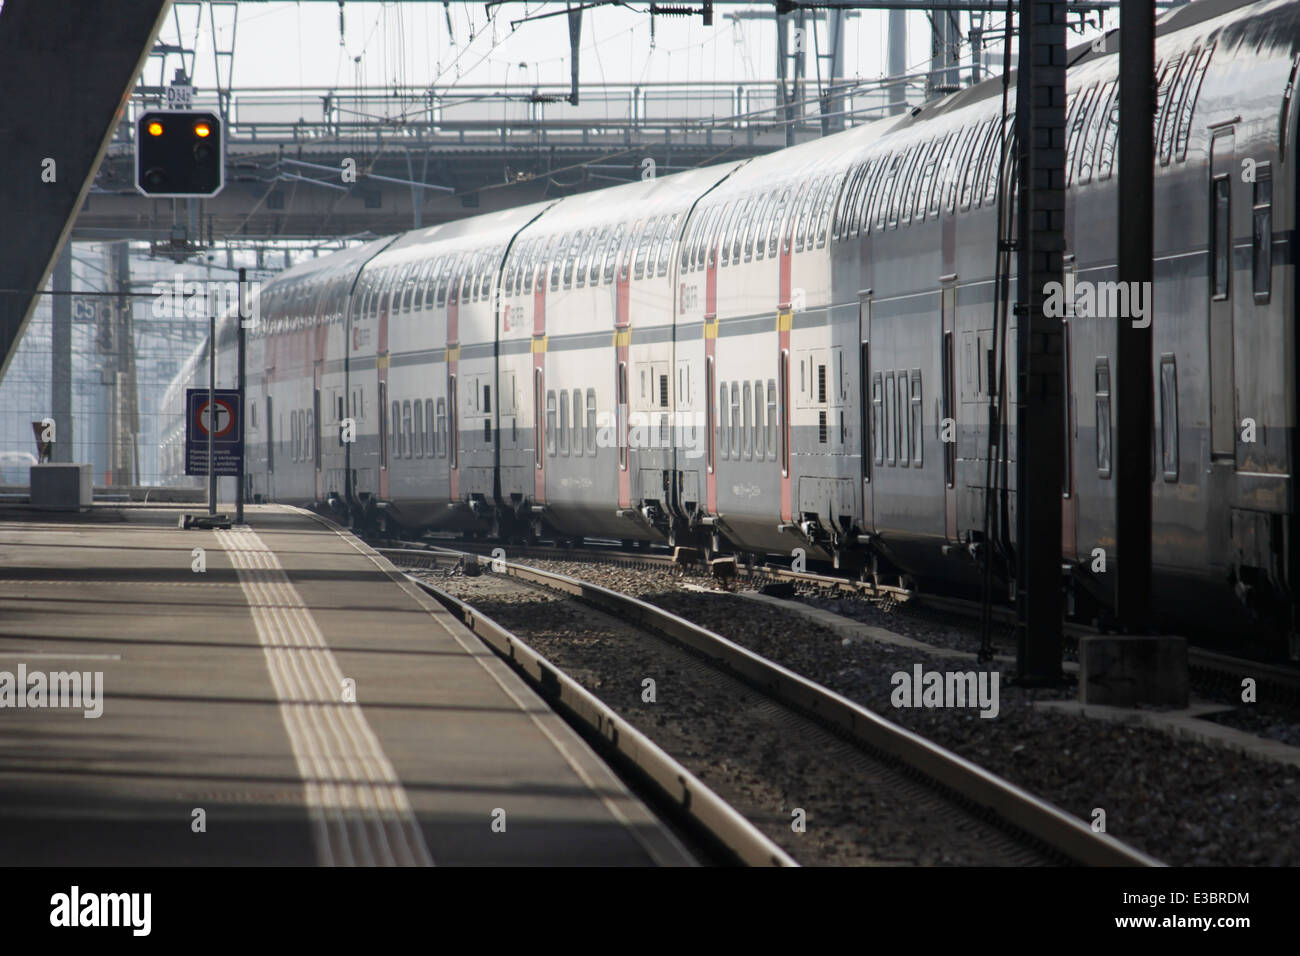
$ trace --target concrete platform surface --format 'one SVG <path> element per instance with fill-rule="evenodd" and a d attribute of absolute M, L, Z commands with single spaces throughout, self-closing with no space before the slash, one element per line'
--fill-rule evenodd
<path fill-rule="evenodd" d="M 100 506 L 68 516 L 0 505 L 0 865 L 495 865 L 675 865 L 691 863 L 682 846 L 559 718 L 465 628 L 360 541 L 308 512 L 277 506 L 249 506 L 248 525 L 225 531 L 180 530 L 176 523 L 186 506 Z"/>

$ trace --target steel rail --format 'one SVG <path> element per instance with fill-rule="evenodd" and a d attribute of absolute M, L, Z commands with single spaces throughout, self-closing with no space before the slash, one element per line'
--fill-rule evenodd
<path fill-rule="evenodd" d="M 553 572 L 496 559 L 496 568 L 509 576 L 566 593 L 624 619 L 661 634 L 695 652 L 707 662 L 739 678 L 776 701 L 807 716 L 870 753 L 890 759 L 997 819 L 1006 828 L 1042 842 L 1073 862 L 1086 865 L 1161 866 L 1160 862 L 1105 833 L 1096 833 L 1082 821 L 945 748 L 888 721 L 864 707 L 717 634 L 637 598 Z M 455 549 L 377 548 L 383 555 L 405 559 L 439 554 L 492 567 L 494 559 Z"/>

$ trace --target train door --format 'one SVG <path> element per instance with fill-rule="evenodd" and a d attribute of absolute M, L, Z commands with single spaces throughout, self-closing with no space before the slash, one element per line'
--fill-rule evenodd
<path fill-rule="evenodd" d="M 1074 311 L 1074 302 L 1067 302 L 1062 331 L 1064 402 L 1065 429 L 1063 482 L 1062 489 L 1062 547 L 1064 557 L 1072 560 L 1077 557 L 1076 526 L 1076 511 L 1073 468 L 1075 431 L 1073 414 L 1075 399 L 1072 377 L 1071 321 Z M 1067 288 L 1075 288 L 1073 276 L 1077 274 L 1077 264 L 1073 255 L 1067 255 L 1065 265 Z"/>
<path fill-rule="evenodd" d="M 324 422 L 322 418 L 321 394 L 322 362 L 318 360 L 314 364 L 314 381 L 312 419 L 314 431 L 312 437 L 312 448 L 314 471 L 314 486 L 315 500 L 320 501 L 324 499 L 324 490 L 322 486 L 322 440 L 324 436 Z"/>
<path fill-rule="evenodd" d="M 943 454 L 945 509 L 945 537 L 950 543 L 957 540 L 957 404 L 954 336 L 956 276 L 944 277 L 941 292 L 941 350 L 942 400 L 940 430 L 940 442 Z"/>
<path fill-rule="evenodd" d="M 871 480 L 872 472 L 873 450 L 878 439 L 876 432 L 878 425 L 873 414 L 879 400 L 879 385 L 873 377 L 870 355 L 870 324 L 872 300 L 870 290 L 859 293 L 859 367 L 858 371 L 859 395 L 859 443 L 862 499 L 862 530 L 867 533 L 874 532 L 873 500 Z"/>
<path fill-rule="evenodd" d="M 1232 202 L 1236 184 L 1234 128 L 1229 125 L 1214 130 L 1211 148 L 1210 216 L 1209 231 L 1210 249 L 1209 314 L 1210 414 L 1210 463 L 1231 464 L 1235 459 L 1235 390 L 1233 344 L 1232 245 Z"/>
<path fill-rule="evenodd" d="M 275 433 L 273 411 L 273 399 L 269 393 L 271 376 L 268 369 L 267 380 L 267 394 L 265 400 L 266 467 L 266 484 L 265 491 L 268 501 L 274 501 L 275 441 Z"/>
<path fill-rule="evenodd" d="M 399 424 L 398 414 L 393 414 L 388 404 L 388 377 L 389 365 L 388 338 L 390 307 L 389 289 L 385 289 L 381 295 L 378 319 L 376 356 L 377 390 L 379 397 L 379 446 L 381 450 L 378 472 L 378 495 L 381 500 L 388 500 L 390 496 L 390 455 L 395 456 L 397 450 L 390 447 L 393 443 L 388 435 L 395 435 Z"/>

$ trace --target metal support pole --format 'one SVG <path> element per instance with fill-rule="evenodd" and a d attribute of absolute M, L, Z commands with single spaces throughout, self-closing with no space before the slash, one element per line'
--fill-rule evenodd
<path fill-rule="evenodd" d="M 237 386 L 239 394 L 238 413 L 239 417 L 238 425 L 242 440 L 243 453 L 238 457 L 236 496 L 236 523 L 244 523 L 245 488 L 245 461 L 248 445 L 246 386 L 246 268 L 240 267 L 238 274 L 238 312 L 239 320 L 237 334 Z"/>
<path fill-rule="evenodd" d="M 1119 317 L 1117 326 L 1116 359 L 1116 400 L 1122 412 L 1116 415 L 1116 512 L 1115 599 L 1117 616 L 1129 633 L 1141 633 L 1147 628 L 1150 605 L 1151 540 L 1151 477 L 1153 394 L 1151 327 L 1135 328 L 1132 318 Z M 1119 105 L 1118 278 L 1129 290 L 1136 287 L 1130 283 L 1147 283 L 1139 288 L 1150 289 L 1153 275 L 1153 148 L 1155 12 L 1153 0 L 1124 0 L 1121 7 Z M 1150 311 L 1154 302 L 1149 295 L 1144 298 Z"/>
<path fill-rule="evenodd" d="M 53 277 L 52 319 L 51 417 L 55 423 L 55 439 L 51 452 L 51 462 L 73 462 L 72 387 L 72 300 L 70 295 L 72 274 L 71 241 L 67 240 L 56 261 Z"/>
<path fill-rule="evenodd" d="M 906 48 L 907 40 L 906 10 L 890 10 L 888 14 L 888 42 L 887 51 L 889 76 L 893 78 L 901 77 L 907 73 Z M 896 115 L 906 111 L 906 84 L 901 80 L 891 86 L 889 91 L 890 113 Z"/>
<path fill-rule="evenodd" d="M 209 362 L 209 380 L 207 414 L 207 452 L 209 497 L 208 506 L 209 515 L 216 515 L 217 481 L 214 464 L 214 432 L 217 421 L 215 405 L 215 383 L 216 363 L 215 359 L 216 333 L 216 318 L 214 310 L 210 313 L 208 350 Z"/>
<path fill-rule="evenodd" d="M 1019 159 L 1017 301 L 1016 489 L 1018 506 L 1015 569 L 1017 620 L 1017 680 L 1027 683 L 1055 683 L 1061 679 L 1062 637 L 1061 511 L 1064 461 L 1063 329 L 1061 320 L 1043 315 L 1048 283 L 1062 283 L 1064 239 L 1065 36 L 1066 4 L 1061 0 L 1021 0 L 1016 140 Z"/>

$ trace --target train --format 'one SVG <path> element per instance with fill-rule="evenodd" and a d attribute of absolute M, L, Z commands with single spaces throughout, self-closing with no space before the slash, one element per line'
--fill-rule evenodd
<path fill-rule="evenodd" d="M 325 507 L 360 525 L 392 531 L 449 531 L 507 540 L 609 538 L 747 555 L 803 554 L 849 571 L 959 589 L 980 588 L 986 560 L 999 587 L 1014 589 L 1015 545 L 995 530 L 1014 526 L 1015 419 L 990 422 L 990 401 L 1016 402 L 1014 309 L 999 293 L 998 240 L 1007 232 L 1015 93 L 996 77 L 898 114 L 774 152 L 421 228 L 292 266 L 261 288 L 247 341 L 246 492 L 255 499 Z M 1199 0 L 1165 14 L 1157 24 L 1154 189 L 1152 552 L 1153 605 L 1159 626 L 1208 628 L 1282 656 L 1297 657 L 1296 402 L 1294 86 L 1300 46 L 1300 3 Z M 1062 483 L 1062 584 L 1073 603 L 1104 615 L 1112 585 L 1095 558 L 1115 543 L 1113 432 L 1125 408 L 1114 384 L 1116 325 L 1064 304 L 1067 455 Z M 1118 34 L 1069 51 L 1066 141 L 1066 288 L 1115 289 L 1117 245 Z M 226 313 L 218 329 L 219 377 L 232 384 L 238 315 Z M 182 375 L 199 382 L 204 364 L 194 359 Z"/>

